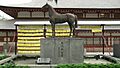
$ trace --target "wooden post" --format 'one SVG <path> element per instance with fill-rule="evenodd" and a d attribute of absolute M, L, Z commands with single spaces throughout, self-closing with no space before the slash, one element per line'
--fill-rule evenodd
<path fill-rule="evenodd" d="M 46 32 L 47 32 L 46 28 L 46 24 L 44 24 L 44 36 L 46 39 Z"/>
<path fill-rule="evenodd" d="M 17 33 L 17 25 L 15 25 L 16 33 L 15 32 L 16 36 L 15 34 L 16 39 L 15 42 L 15 56 L 17 53 L 17 36 L 18 38 Z"/>
<path fill-rule="evenodd" d="M 102 37 L 103 35 L 102 39 L 103 37 L 102 42 L 103 50 L 103 55 L 104 53 L 104 40 L 105 42 L 104 37 L 103 39 L 104 35 L 104 24 L 101 24 L 102 28 Z"/>

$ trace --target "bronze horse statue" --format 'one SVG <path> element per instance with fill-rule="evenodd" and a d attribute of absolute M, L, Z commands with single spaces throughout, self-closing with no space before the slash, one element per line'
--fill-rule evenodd
<path fill-rule="evenodd" d="M 70 37 L 73 30 L 73 36 L 74 34 L 74 29 L 77 28 L 77 16 L 71 13 L 62 14 L 58 13 L 54 10 L 52 6 L 47 3 L 42 7 L 42 10 L 47 9 L 49 14 L 49 19 L 51 20 L 49 20 L 51 24 L 52 28 L 52 37 L 55 37 L 55 24 L 61 24 L 67 22 L 70 28 Z"/>

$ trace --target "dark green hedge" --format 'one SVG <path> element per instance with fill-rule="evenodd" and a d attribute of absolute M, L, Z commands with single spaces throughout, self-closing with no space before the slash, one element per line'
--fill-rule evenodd
<path fill-rule="evenodd" d="M 29 68 L 31 67 L 25 66 L 16 66 L 15 64 L 11 63 L 7 63 L 3 65 L 0 65 L 0 68 Z"/>
<path fill-rule="evenodd" d="M 0 60 L 7 58 L 7 56 L 0 56 Z"/>
<path fill-rule="evenodd" d="M 55 67 L 56 68 L 120 68 L 120 64 L 62 64 Z"/>

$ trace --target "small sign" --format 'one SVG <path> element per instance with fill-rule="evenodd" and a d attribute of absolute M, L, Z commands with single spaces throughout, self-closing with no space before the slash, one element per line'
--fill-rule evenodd
<path fill-rule="evenodd" d="M 50 63 L 51 59 L 50 61 L 50 58 L 38 58 L 36 62 L 39 63 Z"/>

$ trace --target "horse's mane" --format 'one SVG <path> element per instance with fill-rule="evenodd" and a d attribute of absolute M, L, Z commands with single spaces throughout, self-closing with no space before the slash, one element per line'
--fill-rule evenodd
<path fill-rule="evenodd" d="M 56 14 L 57 13 L 53 7 L 49 4 L 47 2 L 47 6 L 48 5 L 51 10 L 52 8 L 52 12 L 53 10 Z"/>
<path fill-rule="evenodd" d="M 53 7 L 49 4 L 47 2 L 47 5 L 51 7 L 52 9 Z"/>

